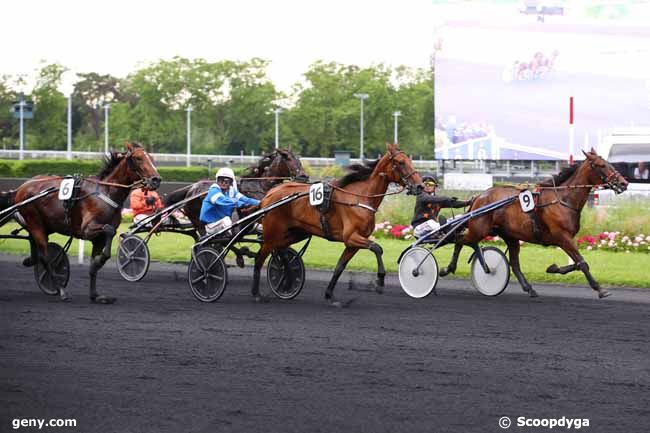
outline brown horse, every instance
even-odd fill
[[[572,165],[550,179],[539,184],[535,209],[527,214],[523,212],[518,200],[487,214],[470,220],[464,235],[458,238],[450,264],[439,273],[442,276],[455,272],[459,253],[464,245],[469,245],[476,249],[479,242],[487,236],[496,234],[502,237],[508,247],[511,267],[524,291],[532,297],[538,296],[521,271],[519,260],[520,240],[545,246],[554,245],[563,249],[575,264],[560,267],[554,264],[547,268],[547,272],[564,274],[580,269],[585,275],[592,289],[596,290],[600,298],[608,296],[608,292],[600,287],[591,274],[588,265],[578,251],[574,238],[580,228],[580,214],[587,200],[592,186],[606,185],[618,193],[623,192],[629,183],[606,161],[592,149],[583,162]],[[519,193],[519,189],[512,187],[495,187],[489,189],[477,197],[472,203],[470,211]]]
[[[412,192],[422,188],[421,176],[414,170],[411,160],[396,145],[388,144],[386,153],[382,158],[372,162],[349,166],[349,174],[332,184],[331,208],[323,213],[326,223],[322,224],[321,213],[318,208],[311,206],[308,197],[304,196],[269,212],[263,219],[263,244],[256,257],[252,293],[258,300],[265,299],[260,296],[259,289],[260,270],[267,256],[274,250],[281,250],[312,235],[344,243],[346,247],[338,262],[325,293],[325,299],[333,306],[343,306],[342,302],[334,301],[333,290],[339,277],[349,261],[359,249],[370,249],[376,256],[378,265],[377,282],[381,288],[384,284],[385,271],[382,259],[382,247],[369,239],[375,227],[375,212],[381,203],[390,183],[394,182],[406,187]],[[262,208],[292,193],[308,194],[311,186],[298,183],[285,183],[270,190],[260,204]],[[285,269],[290,272],[286,257],[280,254]],[[287,277],[284,282],[290,282],[291,278]]]
[[[299,159],[294,155],[290,149],[279,149],[269,154],[264,155],[257,164],[246,169],[238,182],[238,188],[244,195],[261,200],[272,187],[281,183],[286,179],[300,179],[309,180]],[[185,188],[180,189],[169,195],[164,199],[166,207],[182,200],[208,191],[214,180],[209,179],[199,181]],[[199,217],[203,199],[202,196],[189,201],[182,209],[200,235],[205,235],[205,228]]]
[[[161,179],[149,154],[138,144],[126,143],[126,153],[111,152],[107,157],[101,171],[96,177],[82,178],[68,206],[54,194],[42,198],[21,208],[18,219],[30,234],[33,240],[32,256],[24,264],[34,264],[39,259],[52,274],[47,253],[48,236],[53,233],[59,233],[82,239],[90,240],[93,246],[90,267],[90,300],[95,303],[111,304],[116,299],[98,294],[96,288],[96,277],[98,271],[110,257],[112,240],[121,221],[121,212],[123,204],[131,188],[135,186],[155,190],[160,184]],[[63,179],[58,176],[37,176],[26,182],[17,189],[15,199],[17,203],[25,200],[50,187],[58,187]],[[59,292],[62,300],[70,299],[62,287]]]

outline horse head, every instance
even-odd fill
[[[407,188],[407,194],[417,194],[423,190],[422,179],[420,175],[414,168],[411,159],[400,149],[398,144],[393,144],[387,143],[387,152],[384,158],[387,158],[389,162],[384,172],[389,181],[397,183]]]
[[[289,177],[302,180],[308,180],[309,176],[305,172],[300,161],[293,153],[290,149],[285,149],[277,148],[274,153],[274,158],[267,172],[279,177]]]
[[[603,158],[592,148],[589,152],[583,152],[586,158],[585,163],[588,163],[590,168],[590,182],[595,183],[602,182],[618,194],[624,192],[627,188],[629,183],[614,167]]]
[[[125,162],[126,160],[127,167],[132,179],[138,180],[142,180],[145,188],[151,190],[155,190],[160,186],[161,178],[154,164],[153,159],[149,153],[138,143],[134,143],[126,142],[125,145],[127,152],[119,155]]]

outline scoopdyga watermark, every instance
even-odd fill
[[[522,416],[516,418],[516,427],[533,427],[547,429],[553,429],[557,428],[569,430],[574,429],[575,430],[590,426],[589,419],[583,418],[568,418],[564,416],[560,418],[530,418]],[[498,423],[502,429],[509,429],[512,425],[512,421],[510,417],[504,416],[499,418]]]

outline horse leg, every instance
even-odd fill
[[[455,273],[457,266],[458,259],[461,251],[464,245],[462,240],[457,240],[454,247],[454,251],[452,257],[448,266],[444,268],[439,271],[439,277],[443,277],[451,273]]]
[[[519,255],[520,251],[520,245],[518,240],[514,239],[504,239],[507,245],[509,254],[510,264],[512,270],[520,284],[524,292],[528,293],[530,297],[537,297],[538,295],[536,291],[532,287],[523,274],[520,267]]]
[[[97,272],[103,267],[106,262],[111,256],[111,248],[112,240],[116,232],[114,227],[110,225],[103,225],[101,229],[104,234],[95,237],[92,242],[92,257],[90,261],[89,275],[90,277],[89,296],[91,303],[106,304],[111,304],[115,302],[116,298],[97,294],[96,283]]]
[[[336,307],[343,307],[347,306],[351,302],[344,303],[340,301],[335,300],[333,296],[333,291],[336,284],[341,274],[350,260],[356,253],[359,249],[359,247],[347,246],[340,257],[335,268],[333,275],[326,289],[325,294],[325,298],[329,305]]]
[[[258,252],[255,259],[254,271],[253,276],[253,284],[251,292],[256,302],[268,302],[268,298],[261,295],[259,289],[260,275],[261,269],[266,259],[272,250],[267,243],[264,243]]]
[[[383,290],[385,283],[385,277],[386,273],[382,258],[383,250],[380,245],[376,243],[371,241],[368,246],[368,249],[374,253],[376,257],[378,269],[377,274],[377,278],[375,287],[375,291],[380,294],[383,294]]]
[[[50,258],[48,255],[48,236],[41,230],[36,230],[31,230],[30,234],[34,241],[30,240],[30,244],[32,245],[32,257],[35,264],[38,259],[45,267],[49,278],[52,278],[54,274],[51,264]],[[59,287],[59,296],[62,301],[67,302],[71,299],[63,287]]]
[[[574,262],[574,264],[561,267],[559,267],[555,264],[553,264],[547,268],[547,273],[556,273],[565,274],[577,270],[581,270],[584,274],[591,288],[598,292],[598,297],[602,298],[610,296],[610,292],[602,288],[598,282],[594,279],[589,270],[589,266],[577,249],[574,243],[573,239],[566,239],[559,244],[559,245]]]

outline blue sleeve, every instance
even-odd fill
[[[254,206],[259,205],[260,201],[256,199],[247,197],[241,193],[236,193],[238,194],[234,197],[237,201],[237,206],[238,208],[248,206]]]
[[[211,197],[210,202],[215,205],[218,206],[232,206],[236,204],[236,200],[232,198],[229,197],[221,192],[218,192]]]

